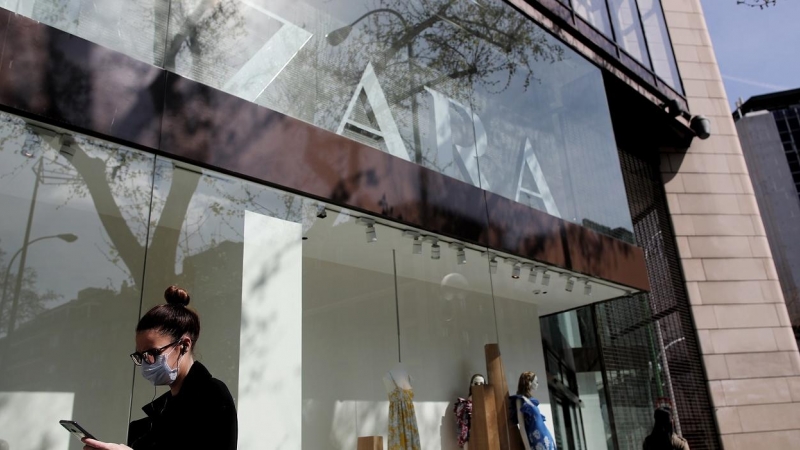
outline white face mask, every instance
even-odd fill
[[[143,377],[152,383],[156,386],[166,385],[170,385],[175,381],[177,377],[180,359],[180,355],[175,369],[170,368],[167,362],[167,357],[174,351],[174,347],[169,353],[159,355],[153,364],[148,364],[147,362],[143,362],[141,368]]]

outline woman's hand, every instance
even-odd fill
[[[82,439],[82,441],[85,445],[83,450],[133,450],[129,447],[121,444],[117,444],[107,443],[101,442],[94,439],[86,438]]]

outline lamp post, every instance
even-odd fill
[[[391,14],[398,18],[402,24],[404,29],[404,34],[384,55],[383,61],[376,65],[377,70],[385,66],[385,62],[395,54],[404,42],[407,49],[409,78],[412,84],[414,80],[413,63],[414,54],[413,49],[413,34],[414,30],[410,30],[407,20],[398,12],[389,8],[379,8],[368,12],[356,19],[348,25],[337,29],[331,32],[326,35],[326,41],[332,46],[337,46],[341,44],[346,40],[356,24],[371,15],[379,13],[386,13]],[[415,95],[411,94],[411,100],[415,163],[422,164],[421,143],[421,139],[418,124],[418,104]]]
[[[4,310],[7,299],[6,297],[9,278],[14,259],[22,253],[22,251],[32,244],[36,242],[48,239],[60,239],[68,243],[72,243],[79,238],[73,234],[59,234],[57,235],[44,236],[31,240],[18,249],[12,257],[9,262],[4,276],[2,296],[0,302],[0,313]],[[9,316],[9,334],[14,325],[19,293],[15,288],[15,292],[14,301],[12,305],[12,310]],[[17,277],[18,282],[23,275],[24,269],[23,263],[21,259]]]

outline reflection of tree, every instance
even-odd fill
[[[334,58],[311,58],[315,63],[314,72],[333,78],[342,89],[332,91],[333,97],[315,99],[326,104],[345,105],[361,76],[367,60],[372,60],[380,77],[392,81],[386,89],[391,105],[405,102],[428,86],[443,89],[451,96],[468,104],[473,86],[480,84],[489,92],[501,92],[517,77],[526,88],[535,78],[534,63],[553,63],[564,58],[564,48],[520,13],[500,1],[421,0],[414,2],[398,0],[374,0],[374,8],[391,8],[404,17],[404,22],[387,15],[374,14],[360,24],[344,45],[336,49]],[[60,172],[72,198],[90,197],[108,236],[111,262],[125,269],[137,285],[147,245],[163,250],[162,257],[147,263],[159,266],[156,271],[166,279],[174,276],[178,256],[202,252],[219,242],[199,231],[211,215],[227,223],[239,219],[245,207],[259,209],[258,189],[247,187],[231,190],[211,178],[170,171],[160,164],[150,165],[148,156],[111,145],[77,138],[70,146],[71,158],[53,157],[51,168]],[[169,23],[169,34],[164,51],[164,65],[173,69],[180,58],[189,58],[193,69],[221,73],[231,70],[229,53],[253,39],[246,25],[247,5],[231,0],[199,0],[194,2],[172,0],[168,9],[160,2],[153,2],[156,55],[165,31],[161,24]],[[260,212],[274,216],[300,216],[303,208],[297,198],[287,195],[280,211],[275,211],[274,203],[262,206]],[[209,187],[218,199],[208,204],[204,216],[190,217],[190,203],[195,192]],[[147,181],[153,172],[155,180],[172,178],[162,195],[152,195]],[[79,109],[90,109],[90,99],[78,98],[68,103]],[[322,38],[313,52],[332,52]],[[407,61],[406,45],[413,46],[414,60]],[[81,68],[75,67],[75,80],[84,79]],[[310,97],[296,88],[292,97]],[[50,2],[53,16],[60,12],[55,2]],[[198,131],[187,129],[178,131],[190,137]],[[55,76],[47,85],[58,85]],[[174,224],[183,224],[177,233]]]
[[[17,323],[23,322],[32,318],[46,310],[48,303],[58,300],[62,296],[50,289],[43,291],[37,289],[37,273],[35,269],[30,267],[26,267],[24,273],[19,297],[17,315]],[[12,304],[9,300],[0,304],[0,334],[4,335],[8,332],[8,328]],[[11,276],[5,281],[5,277],[0,276],[0,292],[5,292],[8,296],[13,287],[17,275],[11,272]],[[8,270],[7,263],[4,259],[7,252],[0,248],[0,275],[4,274]],[[4,285],[4,281],[8,283],[8,286]]]

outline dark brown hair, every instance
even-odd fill
[[[528,396],[531,394],[532,387],[533,381],[536,376],[535,372],[531,372],[523,372],[520,376],[518,384],[517,395]]]
[[[200,322],[198,314],[187,307],[190,301],[190,295],[186,290],[174,285],[167,288],[164,294],[166,304],[158,305],[149,310],[139,321],[136,329],[137,333],[142,331],[155,330],[176,340],[187,334],[191,340],[193,349],[200,335]]]

